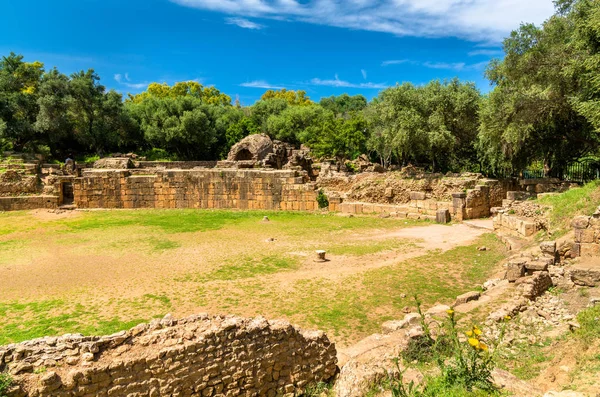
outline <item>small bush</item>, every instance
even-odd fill
[[[329,204],[329,201],[327,196],[324,192],[323,190],[319,190],[316,200],[318,204],[319,208],[323,209],[324,208],[328,208]]]
[[[345,165],[346,169],[350,172],[355,173],[357,173],[359,170],[358,166],[351,162],[346,162]]]
[[[11,376],[7,373],[0,373],[0,397],[7,397],[7,393],[13,382],[13,380]]]

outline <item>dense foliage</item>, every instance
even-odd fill
[[[0,59],[0,150],[31,151],[61,160],[68,153],[100,155],[118,151],[134,151],[154,157],[189,160],[212,160],[225,157],[230,147],[249,134],[261,133],[296,145],[307,144],[318,157],[336,159],[341,165],[363,153],[384,166],[414,164],[438,171],[487,171],[491,173],[514,173],[533,163],[542,164],[547,173],[566,168],[567,164],[584,156],[597,155],[600,141],[600,2],[593,0],[557,0],[555,14],[540,27],[525,23],[504,41],[505,59],[491,61],[485,74],[494,86],[489,94],[481,95],[474,84],[457,80],[436,81],[420,86],[405,83],[384,90],[370,102],[362,95],[351,96],[346,94],[323,98],[317,104],[303,91],[269,90],[252,106],[242,107],[217,89],[191,81],[173,84],[150,83],[144,92],[124,98],[114,90],[106,90],[93,70],[83,71],[67,76],[54,69],[46,70],[41,62],[25,62],[23,57],[12,53]]]

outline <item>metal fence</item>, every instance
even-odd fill
[[[561,180],[572,182],[585,183],[594,180],[600,179],[600,162],[596,161],[581,161],[572,163],[560,170],[553,170],[547,176],[543,170],[539,169],[527,169],[522,172],[522,177],[525,179],[532,179],[548,177],[557,178]]]

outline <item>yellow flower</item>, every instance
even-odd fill
[[[483,351],[488,351],[488,347],[483,342],[479,342],[479,344],[478,348]]]
[[[511,318],[511,316],[508,315],[503,318],[507,321],[509,321]]]
[[[467,331],[466,334],[468,337],[472,337],[473,335],[473,331]]]
[[[478,336],[482,335],[482,331],[479,328],[475,327],[474,326],[473,332],[476,333],[474,334]]]
[[[475,348],[479,348],[478,347],[480,343],[478,339],[474,338],[469,338],[468,341],[471,346]]]
[[[453,309],[449,309],[448,308],[447,313],[449,316],[453,316],[454,312],[454,311]]]

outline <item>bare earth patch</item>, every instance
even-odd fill
[[[169,313],[179,317],[202,312],[285,318],[302,326],[327,330],[340,343],[350,343],[377,329],[384,320],[401,315],[412,294],[418,292],[432,301],[448,299],[484,280],[493,266],[503,255],[503,247],[483,229],[462,225],[443,226],[412,221],[363,217],[343,218],[334,215],[183,210],[179,211],[104,211],[52,213],[46,211],[0,214],[0,225],[12,225],[0,238],[0,268],[0,334],[0,344],[33,336],[30,332],[19,332],[19,318],[27,318],[40,335],[90,331],[89,325],[116,331],[125,324],[140,319],[146,320]],[[316,249],[328,250],[328,263],[313,262]],[[474,248],[482,243],[494,245],[492,252],[480,253]],[[483,271],[474,278],[463,272],[481,267]],[[448,271],[447,277],[438,278],[440,265]],[[269,215],[271,222],[261,222],[264,215]],[[43,305],[50,305],[52,310],[42,310]]]

